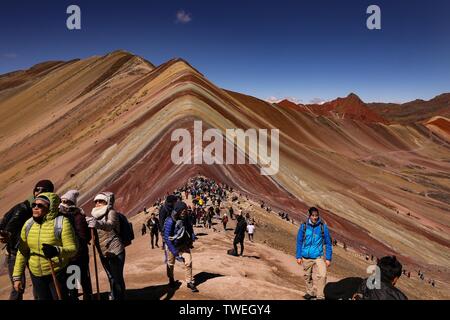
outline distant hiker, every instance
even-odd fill
[[[410,278],[411,277],[411,273],[409,272],[408,271],[407,277]]]
[[[224,231],[228,230],[226,228],[226,226],[228,222],[228,218],[226,213],[225,213],[222,219],[222,223],[224,228]]]
[[[93,228],[96,235],[95,239],[100,258],[110,283],[110,289],[109,300],[123,300],[125,297],[125,292],[126,288],[123,273],[125,262],[125,247],[120,237],[121,227],[119,214],[114,208],[114,194],[110,192],[103,192],[95,196],[94,200],[95,206],[92,210],[91,217],[86,217],[89,228]]]
[[[57,285],[60,289],[61,299],[68,299],[68,292],[66,284],[67,276],[66,270],[71,258],[75,256],[77,252],[77,243],[75,233],[69,220],[63,216],[58,216],[59,210],[60,198],[55,193],[45,192],[39,194],[34,200],[32,204],[32,217],[26,221],[22,229],[20,237],[21,239],[13,273],[14,287],[17,292],[22,292],[24,288],[22,281],[25,270],[27,264],[30,271],[33,286],[33,290],[36,300],[58,300]],[[54,271],[57,281],[56,287],[52,275],[52,267]]]
[[[61,197],[61,203],[59,207],[59,212],[69,219],[73,228],[74,228],[76,238],[78,245],[78,253],[70,260],[70,265],[77,265],[80,269],[80,282],[83,292],[83,300],[91,300],[92,296],[92,288],[89,265],[89,251],[88,246],[91,239],[91,235],[84,212],[81,208],[77,207],[77,201],[79,194],[79,190],[70,190]],[[78,289],[76,288],[69,290],[69,295],[71,299],[78,300]]]
[[[212,212],[208,212],[207,215],[207,226],[210,230],[212,227],[212,219],[214,214]]]
[[[347,249],[347,246],[345,242],[343,244],[343,248],[346,252]]]
[[[250,241],[253,242],[253,239],[255,227],[254,223],[251,220],[247,226],[247,230],[249,238]]]
[[[194,236],[192,226],[186,216],[187,210],[187,205],[183,202],[176,202],[172,215],[166,219],[164,226],[164,230],[163,234],[166,245],[167,263],[167,275],[169,279],[169,287],[175,287],[176,283],[174,277],[174,270],[175,260],[183,262],[185,266],[185,276],[188,288],[195,292],[199,292],[195,285],[192,273],[192,257],[190,249],[191,249]]]
[[[234,214],[234,210],[232,206],[230,206],[228,212],[229,210],[230,219],[233,220],[234,220],[233,216]]]
[[[154,248],[154,246],[159,247],[158,242],[159,239],[160,223],[158,219],[159,218],[156,218],[154,213],[152,213],[150,218],[147,222],[147,226],[150,232],[151,242],[151,246],[153,250]]]
[[[304,277],[307,288],[307,292],[304,297],[307,300],[314,298],[316,296],[313,291],[313,267],[317,266],[317,299],[323,299],[324,295],[323,291],[326,281],[327,267],[330,267],[332,256],[332,249],[331,240],[327,225],[320,220],[318,208],[312,207],[308,210],[309,216],[308,221],[300,225],[297,238],[297,248],[296,253],[297,263],[303,266],[305,273]],[[323,246],[326,246],[325,256],[326,260],[323,259],[324,253]]]
[[[214,207],[210,206],[208,209],[207,213],[208,211],[208,215],[209,214],[212,216],[214,216],[215,212]]]
[[[141,231],[142,236],[144,236],[147,232],[147,228],[145,224],[142,224]]]
[[[18,291],[14,288],[13,273],[19,245],[22,228],[26,221],[32,217],[32,211],[31,204],[36,196],[44,192],[54,192],[54,187],[52,182],[48,180],[42,180],[38,182],[33,190],[33,194],[26,200],[17,204],[6,213],[0,223],[0,242],[6,244],[7,258],[8,272],[11,283],[11,290],[9,300],[23,300],[23,291]],[[24,289],[26,282],[25,273],[22,274],[21,282]]]
[[[433,279],[431,284],[433,288],[434,286],[435,288],[435,281]]]
[[[199,208],[194,209],[196,210],[196,220],[197,220],[196,224],[197,226],[201,224],[202,223],[203,215],[202,210]]]
[[[247,224],[244,217],[241,215],[237,215],[236,220],[237,218],[237,224],[234,232],[235,236],[233,243],[234,251],[236,256],[238,255],[242,256],[243,255],[244,247],[245,233],[247,229]],[[237,244],[240,244],[240,248],[241,248],[240,254],[238,254]]]
[[[215,209],[215,215],[219,217],[220,217],[220,207],[217,206]]]

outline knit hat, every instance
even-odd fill
[[[54,192],[54,187],[53,183],[49,180],[40,180],[36,185],[34,189],[41,188],[45,189],[45,192]]]
[[[172,194],[172,195],[167,196],[166,201],[166,202],[171,203],[175,203],[178,199],[178,197]]]
[[[112,209],[114,206],[115,199],[114,194],[115,193],[109,192],[101,192],[95,196],[94,201],[98,200],[102,200],[106,202],[108,206],[108,207]]]
[[[174,207],[173,211],[177,212],[175,213],[179,213],[181,212],[185,209],[187,209],[187,206],[185,202],[179,201],[181,202],[177,202]]]
[[[76,207],[77,205],[77,199],[79,195],[79,191],[77,190],[69,190],[60,198],[63,200],[68,200],[72,202]]]

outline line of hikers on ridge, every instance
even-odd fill
[[[42,180],[37,183],[30,198],[14,207],[6,213],[0,224],[0,241],[5,243],[8,253],[8,270],[12,285],[10,300],[22,300],[25,287],[25,267],[28,267],[33,285],[33,296],[39,300],[78,299],[78,289],[66,287],[68,275],[67,270],[69,266],[77,266],[81,273],[80,281],[84,300],[93,299],[91,279],[89,272],[89,244],[94,243],[93,249],[98,251],[98,255],[109,280],[110,287],[109,300],[124,300],[126,288],[123,273],[125,262],[125,249],[134,237],[131,226],[123,215],[114,209],[114,194],[107,192],[100,193],[93,198],[95,205],[90,216],[86,216],[81,208],[77,207],[78,191],[72,189],[60,197],[54,193],[54,187],[50,180]],[[326,283],[327,268],[331,266],[332,252],[332,242],[327,226],[320,218],[318,209],[313,207],[308,210],[308,220],[301,224],[298,231],[296,257],[298,264],[303,266],[307,292],[304,299],[342,298],[383,299],[407,299],[394,285],[402,273],[402,266],[395,257],[384,257],[377,262],[382,274],[382,287],[375,292],[367,287],[367,283],[364,279],[346,278],[337,283]],[[191,180],[190,185],[167,196],[159,211],[159,219],[152,215],[155,224],[153,232],[162,236],[170,288],[175,288],[180,285],[174,278],[175,261],[181,262],[185,268],[186,286],[194,292],[198,292],[192,274],[192,257],[191,250],[197,238],[193,229],[195,217],[182,199],[181,192],[185,192],[186,197],[190,194],[197,200],[193,208],[204,207],[206,198],[202,198],[206,192],[210,196],[215,196],[216,203],[221,202],[226,198],[226,190],[232,189],[217,184],[212,180],[199,177]],[[247,222],[243,214],[238,214],[232,255],[238,255],[237,245],[240,243],[242,256]],[[314,267],[317,268],[317,281],[315,290],[312,276]],[[350,287],[347,279],[353,280]],[[94,250],[94,263],[97,257]],[[96,277],[98,294],[98,275]]]

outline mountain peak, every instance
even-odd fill
[[[358,95],[352,92],[353,93],[351,93],[344,99],[349,100],[354,102],[363,103],[364,103]]]

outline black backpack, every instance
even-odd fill
[[[119,212],[116,212],[118,216],[119,224],[119,230],[118,235],[121,240],[122,244],[126,247],[130,245],[134,239],[135,238],[132,223],[130,223],[125,215]]]

